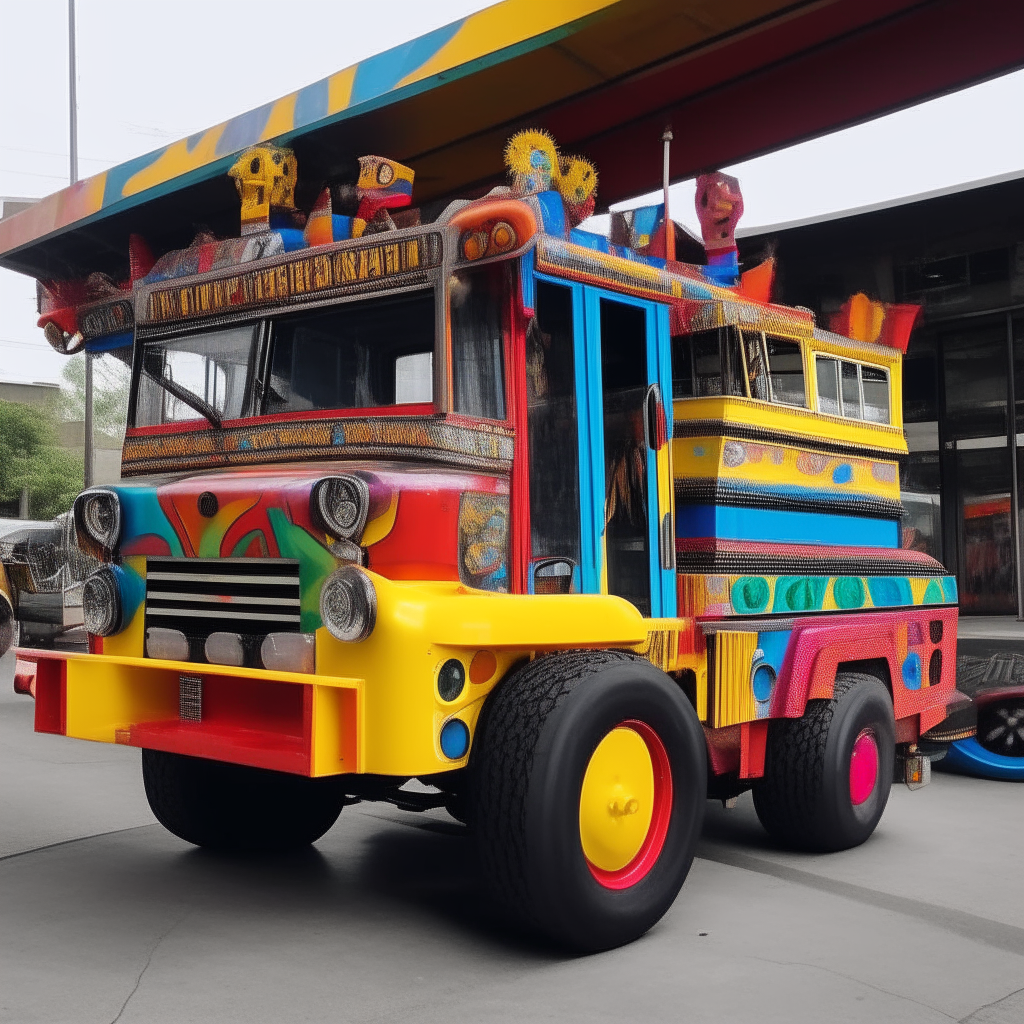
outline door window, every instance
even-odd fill
[[[645,615],[651,615],[650,538],[648,503],[648,462],[644,426],[644,401],[647,389],[647,345],[645,312],[643,308],[602,298],[600,302],[600,331],[605,481],[605,534],[608,592],[628,599]]]
[[[531,531],[531,555],[533,559],[560,557],[580,564],[580,512],[577,409],[574,348],[573,294],[570,288],[539,281],[537,285],[536,318],[528,331],[526,347]]]

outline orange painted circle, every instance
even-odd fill
[[[485,683],[492,678],[496,671],[497,664],[495,655],[491,651],[482,650],[477,652],[472,660],[469,671],[470,681],[475,684]]]

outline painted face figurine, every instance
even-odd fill
[[[295,210],[294,193],[297,177],[297,166],[293,151],[267,144],[249,148],[227,172],[235,181],[241,200],[241,234],[246,235],[267,231],[270,227],[271,208],[278,211],[291,211]]]
[[[704,244],[709,263],[704,269],[705,276],[715,283],[729,287],[733,286],[739,281],[739,272],[735,233],[737,223],[742,215],[744,207],[738,179],[718,171],[698,176],[695,202],[696,210],[701,226]]]
[[[705,248],[709,255],[717,250],[735,248],[735,229],[744,209],[743,200],[738,179],[717,171],[700,175],[697,179],[696,210],[701,226]]]

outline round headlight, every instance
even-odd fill
[[[321,590],[320,609],[322,619],[329,632],[338,640],[352,642],[364,640],[374,628],[376,616],[376,593],[372,582],[366,574],[354,566],[342,566],[328,577]]]
[[[87,578],[83,590],[83,607],[84,623],[88,632],[101,636],[108,636],[120,630],[122,616],[121,609],[120,592],[115,572],[111,566],[103,566]]]
[[[369,487],[365,481],[355,475],[345,475],[325,478],[317,482],[312,493],[313,508],[324,527],[337,538],[348,540],[358,540],[366,523],[370,500]]]
[[[86,540],[86,546],[92,546],[105,556],[116,550],[120,538],[121,526],[120,500],[115,492],[104,489],[90,489],[79,495],[74,504],[74,517],[79,538]]]

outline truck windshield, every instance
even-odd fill
[[[366,300],[282,318],[272,324],[270,369],[263,412],[270,413],[310,410],[333,410],[376,407],[431,402],[433,397],[434,293],[429,291]]]
[[[221,421],[250,416],[312,410],[369,409],[433,401],[434,291],[425,291],[372,298],[275,318],[265,322],[216,329],[142,342],[133,425],[143,427],[205,418],[218,427]],[[264,367],[262,388],[258,382],[260,365]]]
[[[216,425],[222,420],[245,415],[257,325],[250,324],[143,343],[134,422],[138,427],[206,418]]]

